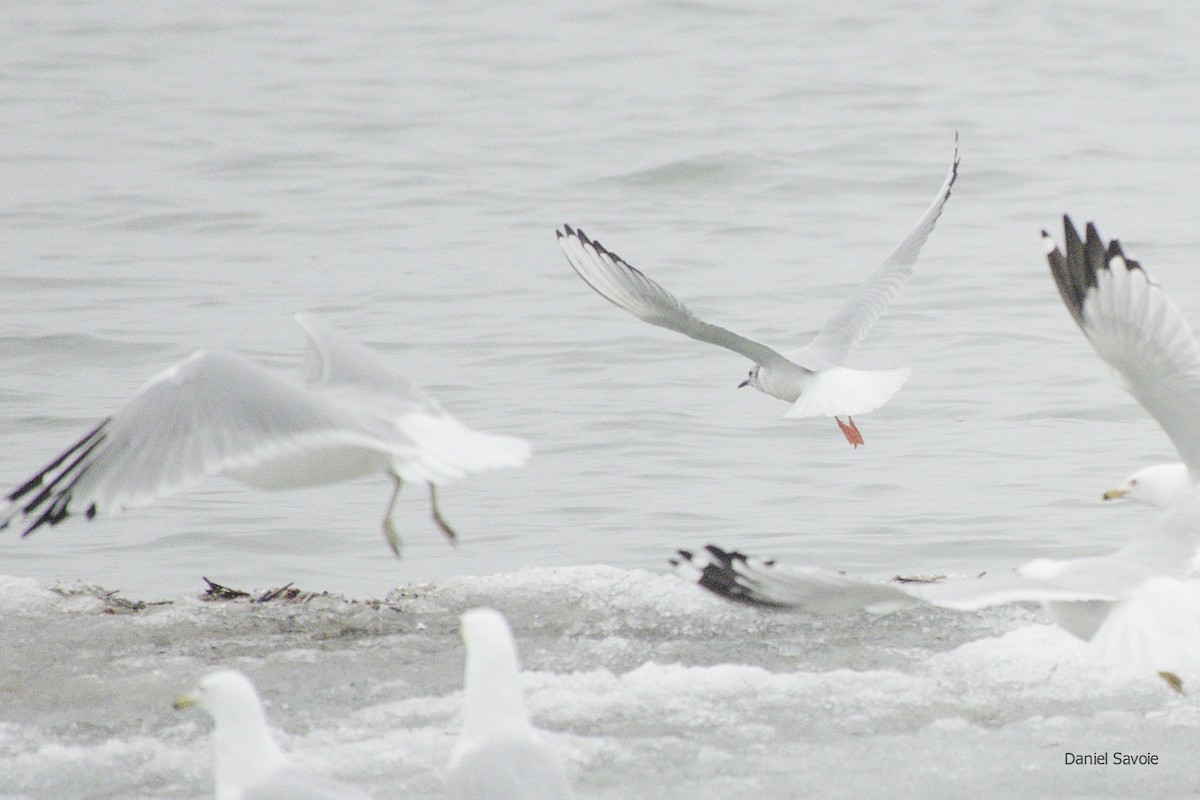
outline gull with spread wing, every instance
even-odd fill
[[[867,413],[885,404],[909,377],[909,369],[865,371],[842,366],[849,353],[863,339],[911,275],[914,262],[940,215],[957,177],[958,145],[956,137],[952,164],[933,203],[905,239],[804,348],[790,358],[761,343],[701,320],[665,289],[584,232],[567,226],[556,232],[559,245],[577,274],[601,296],[645,322],[684,334],[691,338],[726,348],[749,358],[755,365],[739,387],[750,386],[793,405],[785,415],[789,418],[833,416],[848,441],[856,447],[864,442],[851,415]],[[847,415],[848,423],[841,422],[840,415]]]
[[[762,607],[791,610],[816,616],[858,613],[885,614],[925,604],[966,612],[1019,602],[1039,602],[1055,624],[1087,643],[1088,652],[1102,661],[1136,670],[1158,673],[1172,688],[1181,689],[1184,679],[1200,680],[1200,583],[1189,576],[1200,539],[1200,496],[1194,494],[1126,545],[1109,555],[1062,560],[1036,559],[1012,571],[990,572],[979,577],[929,582],[876,581],[816,567],[782,564],[709,545],[702,553],[682,550],[670,561],[679,575],[728,600]]]
[[[964,611],[1023,601],[1040,602],[1055,623],[1086,642],[1092,652],[1107,661],[1159,673],[1172,687],[1181,688],[1181,675],[1200,680],[1200,583],[1192,575],[1200,543],[1200,496],[1189,477],[1200,454],[1200,350],[1182,315],[1136,261],[1126,258],[1117,240],[1105,245],[1090,222],[1082,241],[1068,217],[1064,217],[1066,255],[1042,232],[1054,280],[1070,312],[1102,358],[1126,387],[1162,426],[1188,464],[1130,477],[1133,488],[1148,482],[1142,499],[1169,507],[1165,514],[1123,547],[1107,555],[1062,560],[1036,559],[1013,571],[938,583],[891,583],[866,580],[812,567],[786,566],[709,546],[702,554],[680,551],[672,563],[681,574],[720,596],[739,602],[823,614],[863,611],[883,613],[922,603]]]
[[[16,520],[24,527],[22,536],[80,514],[87,518],[147,505],[158,498],[189,487],[206,475],[227,475],[251,486],[273,490],[331,484],[375,473],[388,474],[394,487],[383,521],[384,536],[395,555],[400,556],[401,540],[390,518],[404,481],[429,484],[433,521],[453,543],[457,534],[444,520],[437,505],[436,486],[472,473],[521,465],[529,458],[530,446],[523,439],[480,432],[464,426],[423,390],[406,380],[386,359],[303,313],[295,317],[307,336],[307,386],[287,380],[238,355],[216,351],[197,351],[151,379],[123,410],[106,419],[39,472],[3,497],[8,504],[0,507],[0,530]]]
[[[1182,498],[1195,484],[1200,472],[1200,346],[1183,314],[1137,261],[1126,257],[1116,238],[1106,246],[1092,223],[1087,223],[1085,239],[1081,239],[1069,217],[1063,216],[1065,255],[1045,230],[1041,233],[1052,273],[1067,309],[1122,388],[1126,389],[1160,425],[1183,460],[1175,463],[1153,465],[1134,472],[1119,487],[1103,493],[1106,500],[1126,497],[1163,508]]]

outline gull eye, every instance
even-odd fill
[[[1138,481],[1137,479],[1133,479],[1129,482],[1131,486],[1136,486],[1138,485]]]

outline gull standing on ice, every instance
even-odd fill
[[[430,396],[401,376],[386,359],[303,313],[294,317],[307,336],[307,386],[283,378],[235,354],[198,350],[150,380],[124,409],[108,418],[28,480],[2,498],[8,504],[0,507],[0,530],[19,519],[25,536],[44,525],[53,526],[74,515],[93,516],[151,504],[155,499],[189,487],[204,476],[224,474],[255,487],[278,490],[335,483],[375,473],[388,474],[394,486],[383,522],[385,539],[398,557],[402,542],[390,519],[404,481],[429,484],[433,521],[453,543],[457,534],[444,520],[437,505],[436,486],[472,473],[522,465],[531,451],[525,440],[475,431],[461,424]]]
[[[956,179],[959,159],[957,136],[952,163],[934,202],[906,238],[805,347],[789,359],[772,348],[700,319],[665,289],[585,233],[567,226],[556,232],[559,245],[577,274],[600,295],[639,319],[739,353],[756,364],[739,387],[750,386],[793,405],[785,417],[833,416],[848,441],[855,447],[864,442],[851,416],[867,413],[885,404],[909,377],[910,369],[867,371],[842,366],[852,349],[863,339],[910,276],[920,250],[939,218]],[[840,415],[847,415],[849,424],[841,422]]]
[[[1185,317],[1160,287],[1153,282],[1138,262],[1125,256],[1117,239],[1105,245],[1092,222],[1086,225],[1086,239],[1082,241],[1068,216],[1064,216],[1065,255],[1045,230],[1042,235],[1051,271],[1068,310],[1121,387],[1127,390],[1161,426],[1184,461],[1146,467],[1132,474],[1117,488],[1103,493],[1104,500],[1126,497],[1160,507],[1171,505],[1185,495],[1195,484],[1200,472],[1200,347]]]
[[[463,729],[448,764],[449,782],[457,800],[570,800],[573,796],[557,754],[542,741],[530,721],[520,687],[520,675],[515,644],[508,623],[499,612],[485,607],[464,612],[461,619],[461,631],[466,649],[464,718]]]
[[[203,676],[194,689],[175,701],[175,709],[198,707],[209,713],[214,722],[213,734],[215,778],[215,800],[366,800],[367,795],[351,787],[305,770],[292,762],[276,742],[268,726],[258,694],[250,680],[243,673],[233,670],[220,670]]]

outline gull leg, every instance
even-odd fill
[[[865,443],[852,418],[848,416],[849,424],[843,423],[840,418],[835,416],[835,419],[846,439],[855,449],[860,445]]]
[[[399,496],[402,485],[402,479],[394,473],[388,473],[394,482],[394,488],[382,525],[383,532],[386,541],[397,558],[401,558],[402,541],[395,528],[391,517]]]
[[[430,495],[432,510],[432,517],[434,522],[447,538],[452,546],[457,546],[458,535],[450,526],[441,515],[437,502],[436,491],[436,486],[430,483]]]

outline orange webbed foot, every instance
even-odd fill
[[[853,421],[852,417],[847,417],[849,424],[843,423],[840,418],[835,416],[835,419],[846,439],[855,449],[860,445],[865,444],[862,435]]]

